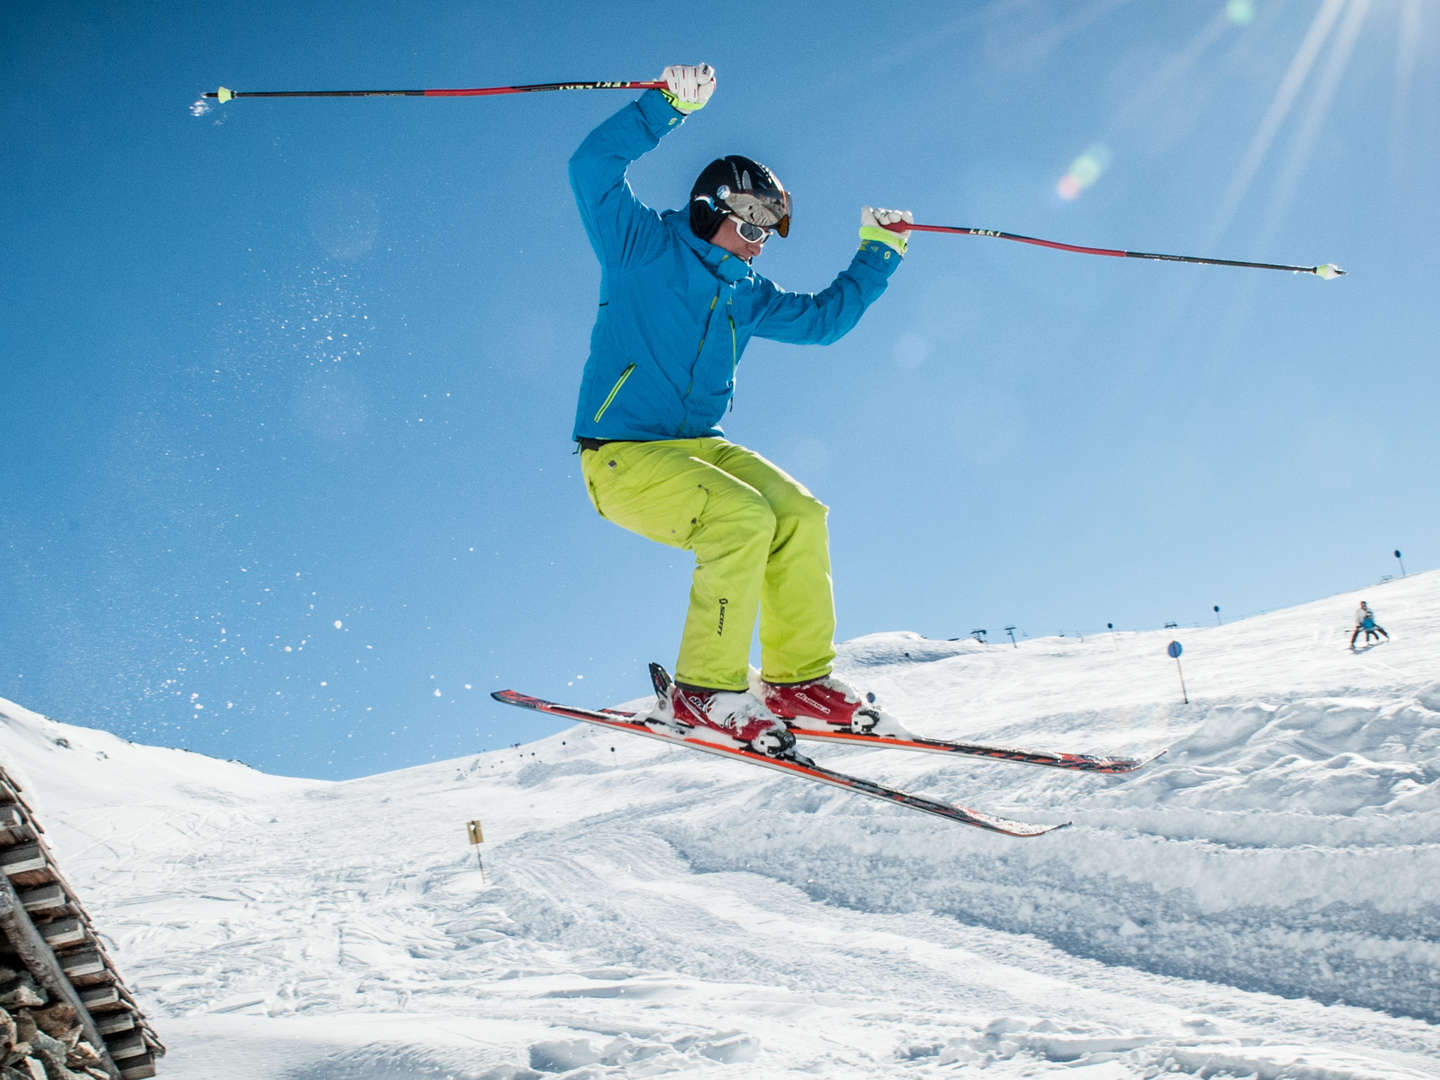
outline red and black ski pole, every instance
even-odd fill
[[[985,228],[961,227],[902,223],[884,226],[892,231],[901,232],[905,230],[945,233],[997,238],[1077,253],[1117,257],[1180,262],[1210,265],[1267,269],[1314,275],[1327,280],[1345,275],[1346,271],[1331,263],[1314,266],[1304,266],[1133,251],[1076,245]]]
[[[223,103],[240,98],[322,98],[345,97],[468,97],[554,91],[620,89],[663,89],[667,85],[662,81],[577,81],[536,84],[471,88],[443,88],[396,90],[263,91],[236,91],[222,86],[216,92],[206,92],[203,96]]]

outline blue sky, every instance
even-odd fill
[[[980,238],[918,234],[889,291],[848,338],[825,349],[757,343],[745,354],[727,433],[787,466],[829,504],[840,638],[897,629],[950,638],[980,627],[1040,636],[1238,617],[1359,586],[1437,560],[1435,235],[1440,235],[1440,68],[1440,10],[1419,0],[1053,0],[826,6],[739,1],[700,23],[662,5],[321,3],[168,11],[148,5],[59,3],[6,10],[0,28],[4,65],[3,443],[0,447],[0,695],[60,719],[299,775],[350,777],[520,741],[551,729],[488,700],[502,686],[606,704],[640,695],[647,659],[674,659],[690,559],[601,522],[587,504],[568,438],[599,278],[564,177],[573,146],[629,95],[610,91],[465,99],[247,100],[196,108],[204,90],[405,88],[656,77],[666,63],[708,60],[719,72],[713,103],[631,171],[637,192],[655,207],[677,206],[708,159],[737,151],[771,164],[797,200],[791,237],[771,244],[757,268],[789,288],[819,290],[849,261],[862,203],[911,208],[920,222],[993,228],[1095,246],[1346,268],[1343,280],[1087,256]]]

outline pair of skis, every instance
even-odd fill
[[[618,731],[626,732],[757,765],[954,821],[1016,837],[1036,837],[1066,826],[1069,822],[1044,824],[1019,821],[919,796],[829,768],[793,750],[773,757],[708,731],[613,710],[591,709],[557,703],[512,690],[493,691],[496,701]],[[1114,774],[1133,772],[1160,755],[1144,759],[1117,758],[1032,750],[880,732],[858,732],[827,727],[820,722],[801,719],[786,723],[796,738],[980,757],[1080,771]],[[651,664],[651,675],[659,700],[666,701],[671,678],[659,664]]]

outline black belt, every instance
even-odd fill
[[[597,450],[611,442],[620,441],[616,440],[599,439],[586,437],[582,437],[576,440],[581,450]]]

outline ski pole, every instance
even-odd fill
[[[1327,280],[1345,275],[1346,271],[1331,263],[1314,266],[1303,266],[1142,252],[1075,245],[991,229],[903,223],[883,226],[898,233],[906,230],[957,234],[997,238],[1072,252],[1105,256],[1277,270],[1314,275]]]
[[[662,81],[579,81],[476,88],[443,88],[400,90],[267,91],[236,91],[222,86],[216,92],[206,92],[203,96],[224,103],[239,98],[283,98],[360,97],[395,96],[416,97],[468,97],[550,91],[614,89],[663,89],[667,84]]]

